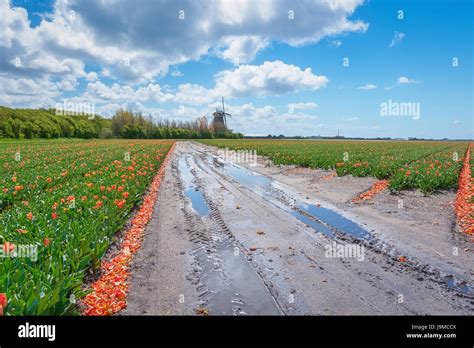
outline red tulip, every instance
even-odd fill
[[[0,316],[3,316],[4,314],[4,309],[7,305],[8,299],[7,301],[7,297],[5,293],[0,293]]]
[[[9,242],[5,242],[3,245],[4,252],[6,253],[13,252],[15,248],[15,244]]]

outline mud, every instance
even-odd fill
[[[355,204],[349,200],[369,188],[376,180],[371,178],[335,177],[331,172],[273,165],[266,158],[259,158],[257,165],[230,163],[219,157],[217,149],[192,142],[179,142],[168,166],[164,182],[160,190],[152,222],[148,225],[143,245],[134,262],[127,308],[122,314],[282,315],[409,314],[472,314],[474,307],[472,242],[456,230],[451,202],[454,198],[454,192],[443,192],[428,197],[413,191],[394,196],[385,190],[378,194],[373,201]],[[335,253],[336,246],[346,252],[340,256]],[[346,254],[353,250],[363,254]]]

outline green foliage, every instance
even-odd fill
[[[18,141],[0,141],[0,251],[0,293],[6,293],[8,300],[4,315],[54,315],[73,314],[75,309],[74,298],[79,299],[85,294],[82,286],[87,270],[97,266],[113,239],[114,234],[123,227],[132,212],[141,202],[142,196],[159,169],[173,142],[154,140],[94,140],[90,141],[61,139],[55,141],[35,140],[30,142]],[[16,152],[21,154],[20,160],[16,160]],[[14,251],[18,254],[8,254],[4,251]]]
[[[239,139],[244,137],[241,133],[225,132],[212,133],[205,125],[201,124],[199,120],[191,121],[159,120],[155,122],[149,117],[145,117],[140,112],[136,113],[132,111],[118,110],[111,119],[106,119],[96,115],[77,115],[77,116],[57,114],[55,109],[16,109],[0,106],[0,138],[27,139],[42,138],[46,139],[63,138],[80,138],[84,139],[103,138],[154,139],[201,139],[224,138]]]
[[[24,138],[28,139],[39,138],[49,139],[62,137],[67,138],[82,138],[87,139],[99,137],[102,128],[109,122],[96,115],[91,119],[86,115],[75,116],[65,115],[57,115],[54,109],[47,110],[43,109],[33,110],[35,109],[16,109],[0,106],[0,138],[12,138],[19,139]]]

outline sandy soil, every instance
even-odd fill
[[[143,245],[134,261],[127,309],[121,314],[183,314],[270,315],[423,314],[472,314],[474,309],[473,250],[472,242],[456,231],[451,203],[455,196],[454,192],[444,192],[429,197],[415,191],[396,195],[383,191],[370,203],[355,204],[350,202],[351,198],[366,190],[376,181],[372,178],[330,177],[331,172],[274,165],[260,157],[256,166],[227,163],[218,157],[217,149],[192,142],[179,142],[168,166],[164,183],[161,187],[152,222],[148,225]],[[337,247],[346,250],[346,254],[327,253]],[[348,253],[349,249],[360,251],[357,255]]]

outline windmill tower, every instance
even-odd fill
[[[222,110],[215,110],[217,111],[213,113],[213,118],[211,126],[213,131],[216,132],[223,132],[228,131],[226,119],[228,115],[230,118],[231,116],[230,114],[225,112],[224,99],[224,97],[222,97]]]

